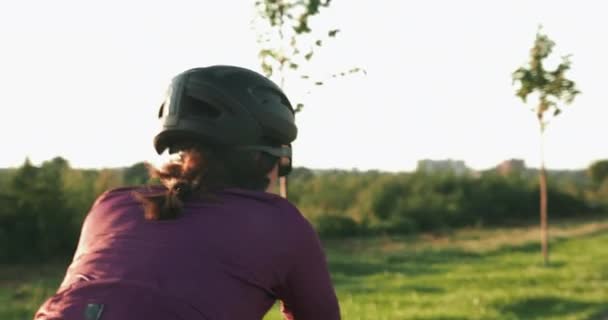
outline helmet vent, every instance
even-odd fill
[[[222,113],[219,109],[212,105],[206,102],[190,96],[189,95],[185,95],[182,97],[183,101],[184,114],[189,115],[195,117],[213,119],[219,118]]]
[[[165,104],[163,104],[165,103],[161,104],[158,114],[158,118],[162,118],[164,114]]]
[[[260,104],[265,105],[271,105],[275,103],[278,103],[283,105],[289,109],[293,112],[293,109],[291,105],[285,95],[278,91],[272,88],[263,86],[258,86],[251,89],[250,91],[253,96]]]

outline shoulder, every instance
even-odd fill
[[[116,203],[133,202],[137,202],[137,196],[140,195],[153,194],[163,192],[167,189],[163,186],[157,185],[153,186],[121,187],[107,190],[99,196],[98,196],[93,205],[95,207],[102,205]]]
[[[306,247],[317,242],[318,238],[317,232],[309,221],[299,209],[292,203],[286,199],[274,194],[273,205],[277,210],[273,218],[277,219],[283,234],[283,239],[292,241],[288,241],[292,246],[299,247]]]
[[[233,199],[237,202],[245,204],[247,206],[254,206],[257,204],[261,206],[267,207],[268,211],[275,212],[283,216],[298,220],[303,218],[303,216],[296,206],[286,199],[278,195],[261,191],[255,191],[239,189],[227,189],[222,192],[225,197]]]
[[[301,234],[302,232],[307,233],[315,232],[309,222],[295,205],[286,199],[275,194],[265,192],[236,189],[226,189],[223,193],[227,200],[234,200],[233,204],[241,208],[247,208],[253,214],[255,214],[256,218],[261,218],[260,213],[263,212],[265,217],[272,221],[272,225],[280,226],[280,228],[283,232]]]
[[[136,222],[143,218],[143,207],[140,200],[141,195],[157,193],[163,191],[163,187],[153,186],[148,186],[140,187],[123,187],[111,189],[106,191],[97,197],[85,219],[83,228],[89,230],[106,230],[114,227],[118,225],[125,225],[131,222]]]

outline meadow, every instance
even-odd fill
[[[414,235],[405,237],[393,236],[324,240],[330,268],[341,305],[343,319],[410,319],[419,320],[436,319],[441,320],[488,319],[579,319],[592,320],[608,318],[608,245],[608,219],[596,219],[592,221],[578,222],[565,220],[551,225],[551,253],[549,266],[543,266],[538,243],[538,229],[534,226],[491,228],[472,228]],[[60,281],[67,261],[59,261],[42,266],[30,265],[0,265],[0,319],[30,319],[41,302],[54,291]],[[275,307],[264,319],[281,319]]]

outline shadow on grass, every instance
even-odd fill
[[[608,308],[604,308],[600,311],[595,313],[588,318],[586,319],[589,320],[608,320]]]
[[[442,250],[422,250],[399,254],[394,254],[383,257],[373,255],[347,256],[349,255],[331,256],[328,262],[334,283],[342,289],[354,294],[366,294],[378,292],[389,293],[415,293],[428,295],[445,293],[445,288],[433,286],[405,284],[400,280],[420,276],[445,273],[453,263],[469,263],[480,259],[479,255],[461,250],[444,249]],[[369,281],[370,277],[376,280]]]
[[[534,241],[516,245],[504,245],[492,250],[481,252],[476,252],[455,248],[430,248],[419,250],[404,251],[381,256],[380,252],[373,254],[368,253],[364,254],[343,253],[331,256],[328,262],[332,274],[340,274],[351,277],[372,276],[376,274],[385,274],[389,273],[406,275],[410,277],[441,273],[454,264],[469,264],[482,263],[486,259],[515,254],[535,254],[540,252],[540,242]],[[562,243],[574,239],[589,238],[605,233],[604,230],[583,235],[572,237],[560,237],[551,240],[551,246],[556,247]],[[565,261],[551,260],[547,268],[559,269],[567,265]]]
[[[516,252],[519,253],[535,253],[541,251],[541,246],[540,241],[532,241],[521,244],[515,245],[504,245],[483,255],[498,255],[512,253]],[[588,239],[593,238],[599,236],[603,236],[607,234],[607,230],[601,229],[577,235],[565,236],[553,236],[549,239],[549,243],[550,247],[558,246],[562,243],[570,241],[574,239]]]
[[[409,294],[414,293],[421,295],[430,295],[443,294],[447,291],[441,287],[418,285],[400,285],[390,284],[390,281],[367,282],[356,278],[344,278],[338,277],[333,280],[341,289],[346,291],[350,294],[357,295],[365,295],[377,293],[381,293],[384,295],[391,295],[398,294],[396,295],[407,293]]]
[[[437,249],[431,248],[394,253],[384,256],[377,254],[350,255],[342,254],[330,256],[328,263],[331,273],[335,276],[338,283],[352,278],[367,277],[378,275],[384,276],[389,275],[397,276],[414,277],[428,275],[437,275],[448,271],[455,265],[483,263],[485,259],[512,253],[527,253],[539,251],[538,244],[534,243],[528,243],[518,246],[502,247],[494,251],[480,253],[454,248],[443,248]],[[561,261],[552,261],[548,268],[561,268],[566,264]]]
[[[401,287],[401,289],[409,292],[415,292],[421,294],[435,294],[444,293],[445,289],[437,287],[425,286],[416,285],[412,285],[410,286],[405,286]]]
[[[484,255],[477,253],[459,249],[447,248],[442,249],[431,249],[421,250],[399,255],[391,255],[386,257],[386,262],[390,264],[396,264],[409,263],[430,265],[447,263],[451,263],[456,261],[465,262],[482,258]]]
[[[335,256],[329,259],[329,268],[333,274],[339,274],[350,277],[372,276],[378,274],[384,274],[391,273],[397,275],[401,274],[409,277],[423,275],[440,273],[444,271],[441,267],[450,263],[456,262],[460,263],[471,262],[476,259],[480,259],[482,256],[478,254],[469,252],[462,250],[450,249],[432,250],[431,249],[398,254],[394,254],[378,259],[378,257],[370,257],[367,261],[365,256]]]
[[[329,267],[335,284],[350,292],[367,293],[385,290],[404,292],[417,292],[423,294],[435,294],[445,291],[441,286],[430,288],[413,288],[398,285],[405,283],[399,279],[407,278],[411,280],[417,277],[431,275],[440,275],[450,271],[459,266],[468,265],[474,270],[478,266],[483,269],[488,264],[488,260],[500,259],[501,266],[511,268],[525,267],[530,265],[530,260],[524,259],[509,259],[512,254],[536,254],[540,252],[540,246],[538,242],[528,242],[517,245],[507,245],[491,250],[483,252],[476,252],[464,249],[444,247],[445,248],[406,249],[388,254],[377,252],[372,253],[364,250],[359,254],[346,248],[335,252],[328,260]],[[604,234],[604,232],[593,232],[587,234],[570,237],[555,238],[551,243],[554,248],[567,241],[573,239],[590,238]],[[567,267],[568,261],[552,259],[546,268],[555,270]],[[550,304],[556,308],[561,308],[559,302],[546,300],[532,300],[527,302],[533,304]],[[581,305],[574,302],[568,305],[570,309]],[[536,279],[530,279],[528,284],[533,285]],[[541,264],[540,260],[534,263]],[[518,306],[513,304],[512,309]]]
[[[328,262],[334,283],[338,287],[351,293],[363,294],[388,291],[397,293],[414,292],[421,294],[440,294],[446,291],[442,286],[413,286],[405,283],[400,279],[407,279],[412,280],[417,277],[431,275],[440,275],[451,271],[455,267],[464,265],[484,267],[488,259],[519,253],[535,253],[539,251],[539,243],[525,243],[520,245],[507,246],[486,252],[476,252],[455,248],[432,248],[404,250],[384,255],[380,252],[356,254],[347,249],[329,256]],[[558,269],[566,266],[567,262],[552,260],[547,268]],[[501,260],[502,265],[512,263],[516,267],[526,262],[520,259],[513,262]],[[552,301],[527,301],[532,304],[536,303],[547,304]],[[555,245],[567,239],[556,239]],[[517,311],[517,304],[509,307]],[[570,304],[570,309],[578,306]],[[560,303],[555,303],[556,309]]]
[[[559,297],[538,297],[520,300],[514,303],[496,307],[500,312],[506,314],[513,314],[518,319],[527,319],[534,320],[549,319],[555,317],[561,317],[594,310],[603,306],[603,304],[592,302],[581,301],[566,299]]]
[[[469,320],[470,318],[455,316],[432,316],[430,317],[416,317],[410,318],[413,320]]]

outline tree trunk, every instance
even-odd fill
[[[547,180],[545,168],[544,151],[544,131],[545,125],[542,120],[542,115],[539,116],[540,126],[540,140],[540,169],[539,174],[540,196],[540,225],[541,247],[544,265],[547,266],[549,262],[548,233],[548,220],[547,205],[548,201],[547,196]]]
[[[287,177],[283,177],[285,176],[281,177],[280,177],[279,181],[280,185],[280,194],[282,197],[287,199],[288,195],[288,184]]]
[[[288,186],[287,177],[283,176],[279,178],[280,190],[280,196],[286,199],[287,199],[288,195]],[[284,66],[285,62],[281,60],[280,67],[280,87],[283,91],[285,86],[285,81]],[[282,42],[283,39],[283,34],[281,30],[282,29],[279,29],[280,33],[280,38]]]
[[[539,175],[540,185],[540,224],[541,244],[544,266],[548,265],[549,261],[548,252],[548,226],[547,203],[547,182],[545,169],[542,163]]]

